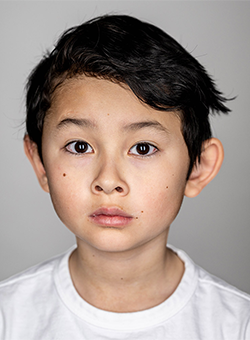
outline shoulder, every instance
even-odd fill
[[[226,334],[230,335],[232,339],[250,339],[250,296],[246,293],[229,284],[216,276],[210,274],[203,269],[197,266],[198,276],[198,282],[196,291],[194,297],[194,299],[197,303],[199,313],[202,318],[211,321],[214,326],[221,330],[222,334]]]
[[[225,338],[236,339],[250,339],[250,296],[221,279],[209,273],[197,265],[181,250],[175,251],[183,261],[185,265],[184,279],[186,280],[185,290],[187,291],[193,288],[186,305],[183,311],[187,320],[194,320],[196,327],[201,333],[205,329],[209,339]]]
[[[198,272],[198,282],[199,284],[198,288],[204,292],[204,294],[208,294],[208,295],[216,297],[216,298],[224,301],[224,303],[229,302],[226,304],[232,304],[234,307],[234,311],[238,306],[245,305],[249,307],[248,312],[250,312],[250,295],[240,290],[221,279],[209,273],[203,269],[196,265]]]
[[[48,325],[48,320],[52,320],[53,317],[60,308],[61,304],[58,298],[57,290],[55,282],[55,272],[62,263],[67,266],[67,260],[71,253],[71,249],[65,253],[55,257],[47,261],[32,267],[0,283],[0,339],[39,339],[42,333],[44,338],[51,338],[44,335],[45,330],[44,325]]]
[[[217,277],[206,272],[203,268],[197,267],[198,271],[198,283],[195,296],[198,302],[200,314],[208,317],[217,327],[221,329],[222,333],[230,335],[232,339],[250,339],[250,296],[240,290]]]
[[[49,260],[34,266],[1,282],[0,283],[0,309],[5,308],[6,304],[22,302],[27,298],[35,298],[37,292],[41,292],[47,289],[48,290],[53,284],[53,273],[56,266],[64,254],[52,258]]]
[[[190,259],[186,253],[181,250],[173,248],[184,263],[185,267],[185,271],[188,272],[189,279],[188,283],[196,286],[195,290],[203,298],[207,297],[209,298],[216,297],[216,300],[210,302],[212,303],[223,299],[224,304],[227,300],[229,304],[231,301],[235,308],[235,303],[243,304],[249,307],[250,305],[250,295],[240,290],[221,279],[209,273],[205,270],[196,264]]]
[[[1,282],[0,283],[0,291],[6,288],[13,286],[19,285],[23,283],[25,283],[25,285],[28,281],[32,281],[35,278],[40,275],[43,275],[53,270],[53,265],[56,259],[57,258],[54,258],[49,260],[31,267],[19,273],[14,275],[7,279]]]

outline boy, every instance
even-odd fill
[[[24,139],[25,152],[33,167],[42,188],[50,194],[55,209],[60,219],[76,236],[77,246],[66,253],[3,282],[0,288],[1,313],[0,324],[1,339],[192,339],[250,339],[250,297],[207,273],[194,264],[183,251],[166,246],[170,226],[178,213],[184,196],[195,197],[217,175],[223,160],[223,148],[219,140],[211,137],[209,113],[215,111],[226,113],[230,110],[223,104],[226,100],[216,88],[204,68],[176,42],[158,28],[128,16],[103,16],[69,30],[60,38],[54,50],[41,61],[30,76],[27,88],[27,132]]]

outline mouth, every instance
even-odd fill
[[[134,217],[130,215],[118,208],[100,208],[95,211],[89,216],[91,221],[101,226],[112,227],[123,227],[130,223],[133,218]]]

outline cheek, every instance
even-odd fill
[[[82,206],[84,201],[86,201],[85,197],[86,189],[86,183],[84,183],[84,178],[80,179],[76,178],[74,172],[69,170],[68,171],[61,169],[54,169],[53,173],[48,173],[48,183],[50,192],[50,196],[55,210],[59,217],[63,222],[67,224],[67,220],[71,217],[72,214],[78,214],[78,209],[82,214],[83,210]]]
[[[175,173],[171,173],[168,175],[162,176],[155,174],[152,180],[144,183],[141,187],[140,194],[141,202],[143,207],[143,211],[149,215],[159,216],[157,217],[162,218],[167,217],[171,219],[174,219],[178,212],[181,206],[184,194],[186,183],[185,177]]]

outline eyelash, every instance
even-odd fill
[[[65,150],[70,153],[75,155],[79,155],[93,153],[93,149],[87,142],[83,141],[71,141],[73,142],[69,142],[65,147]],[[77,152],[76,147],[79,148]],[[74,150],[71,149],[74,148]],[[88,150],[91,149],[91,151]]]
[[[141,157],[147,157],[151,156],[160,150],[155,146],[150,143],[146,142],[141,142],[136,144],[129,149],[129,154]],[[75,155],[79,155],[93,153],[93,149],[87,142],[79,140],[80,141],[73,141],[66,144],[65,149],[68,152]],[[141,150],[139,152],[138,149],[140,146]],[[131,152],[133,151],[131,150],[136,149],[136,151]]]
[[[130,154],[135,155],[141,157],[148,157],[153,155],[160,150],[155,146],[150,143],[146,142],[141,142],[134,145],[134,146],[130,148],[129,153]],[[137,148],[142,146],[145,151],[145,153],[144,154],[144,150],[141,154],[137,149],[137,153],[132,153],[131,150],[135,149],[133,148]]]

